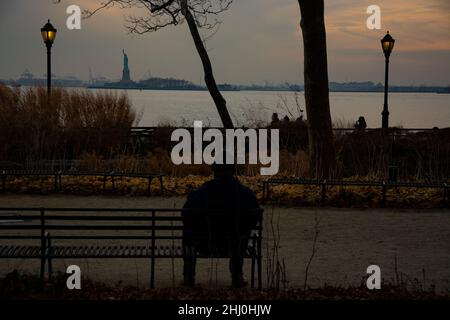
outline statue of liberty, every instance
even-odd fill
[[[128,64],[128,57],[123,48],[123,69],[122,82],[127,82],[131,81],[130,76],[130,72]]]

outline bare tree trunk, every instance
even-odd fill
[[[212,65],[198,30],[196,22],[189,9],[187,5],[187,1],[185,0],[181,2],[183,10],[182,12],[187,22],[193,39],[197,50],[202,62],[204,70],[204,79],[211,96],[213,99],[223,124],[225,128],[234,128],[233,123],[226,106],[226,101],[223,97],[218,88],[213,74]]]
[[[298,0],[301,13],[301,27],[303,36],[304,52],[304,74],[306,107],[308,123],[309,144],[311,172],[316,178],[331,177],[335,173],[336,159],[336,153],[334,143],[329,102],[329,95],[327,61],[326,34],[324,19],[324,0]]]

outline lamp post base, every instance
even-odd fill
[[[389,111],[387,110],[383,110],[382,115],[382,127],[383,129],[387,129],[389,126]]]

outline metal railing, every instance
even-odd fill
[[[159,179],[160,187],[160,193],[162,196],[164,191],[163,184],[163,178],[167,174],[159,173],[144,173],[122,172],[111,171],[107,172],[68,170],[2,170],[0,172],[2,184],[2,191],[7,192],[7,176],[36,177],[54,177],[54,188],[56,192],[60,191],[63,187],[62,182],[62,176],[93,177],[103,177],[103,192],[106,193],[106,185],[109,177],[112,185],[112,191],[115,191],[116,178],[121,177],[147,179],[147,195],[149,196],[152,194],[151,189],[151,184],[154,178]]]
[[[447,207],[450,207],[450,186],[448,182],[434,182],[430,183],[420,182],[400,181],[396,182],[392,181],[363,181],[329,180],[305,179],[299,178],[270,178],[263,181],[263,203],[270,199],[270,185],[279,185],[283,184],[298,185],[310,185],[320,187],[320,205],[325,207],[327,187],[337,186],[346,187],[344,186],[355,187],[376,187],[381,189],[382,201],[384,207],[386,204],[386,193],[389,188],[403,188],[436,189],[442,189],[443,193],[443,202],[446,203]]]

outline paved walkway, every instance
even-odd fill
[[[264,267],[263,265],[264,284],[267,284],[267,275],[271,273],[268,260],[274,261],[273,247],[274,233],[279,236],[278,262],[285,265],[285,274],[290,286],[303,286],[306,265],[311,255],[316,222],[318,220],[318,230],[317,251],[311,263],[308,284],[313,287],[320,286],[326,283],[334,285],[358,285],[366,273],[366,268],[373,263],[381,267],[383,280],[394,281],[398,277],[408,281],[417,280],[426,286],[435,285],[438,290],[450,290],[450,210],[410,210],[378,209],[374,210],[318,208],[286,208],[265,206],[265,214]],[[181,197],[164,198],[158,197],[89,197],[58,195],[39,196],[25,195],[0,195],[0,207],[34,206],[61,207],[181,207],[185,199]],[[149,261],[135,260],[67,260],[55,263],[54,270],[65,271],[64,265],[77,264],[81,267],[83,275],[98,280],[142,286],[149,286]],[[198,282],[206,286],[229,286],[229,278],[226,261],[199,261]],[[157,270],[156,274],[157,286],[166,286],[179,285],[181,278],[181,260],[157,261]],[[0,264],[0,275],[6,274],[16,268],[38,273],[39,262],[3,260]],[[395,272],[395,263],[397,259],[397,272]],[[247,267],[246,274],[250,275]]]

